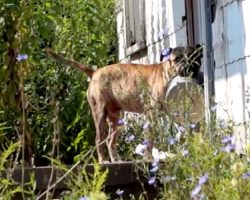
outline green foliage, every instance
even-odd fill
[[[108,199],[108,196],[103,192],[102,191],[105,182],[107,178],[108,170],[103,171],[98,163],[94,164],[94,171],[93,175],[87,174],[86,170],[86,166],[81,169],[78,172],[71,180],[68,184],[68,185],[71,190],[71,194],[65,196],[64,198],[65,200],[70,199],[77,199],[82,196],[85,196],[91,198],[89,199],[98,200],[104,200]]]
[[[36,165],[43,165],[51,163],[61,169],[65,174],[69,172],[65,164],[80,160],[93,143],[94,139],[94,128],[86,98],[86,92],[88,81],[85,75],[51,60],[44,54],[43,49],[49,47],[83,63],[100,67],[116,61],[115,0],[66,0],[62,1],[48,0],[0,0],[0,7],[0,139],[1,144],[0,157],[0,199],[10,199],[18,192],[24,193],[24,188],[17,186],[12,179],[11,172],[15,160],[13,153],[19,152],[20,147],[19,138],[21,134],[29,134]],[[156,172],[149,171],[147,162],[144,169],[146,178],[155,177],[157,182],[151,180],[159,192],[157,199],[230,199],[234,200],[248,199],[250,195],[250,184],[249,180],[250,172],[249,159],[250,153],[247,151],[243,158],[231,150],[225,149],[230,143],[222,144],[221,139],[225,136],[233,136],[234,125],[231,121],[227,127],[219,127],[215,124],[208,128],[204,125],[197,132],[187,123],[182,131],[175,129],[174,123],[164,119],[165,114],[156,110],[149,120],[150,127],[145,127],[146,120],[129,121],[128,126],[122,131],[128,133],[122,136],[119,147],[123,160],[141,161],[142,157],[134,154],[138,143],[143,143],[144,135],[154,137],[157,142],[156,148],[166,157],[157,167]],[[86,170],[88,159],[77,172],[70,172],[67,178],[70,192],[63,195],[63,199],[78,199],[85,196],[93,200],[109,199],[109,195],[104,193],[103,188],[108,174],[107,170],[103,170],[100,165],[94,163],[94,173],[90,175]],[[56,163],[54,159],[49,160],[45,155],[49,155],[53,145],[52,139],[55,131],[60,133],[60,150],[61,160]],[[36,179],[32,175],[30,181],[27,185],[25,193],[35,200]],[[27,54],[29,59],[22,61],[17,61],[17,54]],[[59,106],[59,112],[55,115],[55,101]],[[180,133],[180,139],[170,142]],[[141,194],[139,199],[144,199],[145,194]],[[136,136],[134,140],[128,137],[132,135]],[[56,121],[58,126],[54,126]]]
[[[15,194],[22,191],[22,188],[19,186],[17,186],[11,176],[11,170],[13,162],[10,159],[10,158],[14,152],[18,149],[19,145],[18,143],[10,143],[10,144],[7,148],[2,151],[0,151],[0,200],[11,200]]]
[[[208,128],[204,122],[199,125],[190,124],[188,123],[182,126],[174,127],[170,120],[164,122],[166,128],[162,127],[162,122],[161,115],[153,116],[154,122],[150,122],[150,126],[145,126],[145,122],[141,123],[137,121],[129,123],[130,129],[128,129],[128,134],[131,134],[131,129],[134,130],[135,139],[132,141],[121,140],[123,144],[118,147],[126,146],[131,149],[127,150],[127,159],[138,161],[146,157],[141,155],[135,155],[135,147],[138,143],[143,144],[143,139],[139,139],[137,135],[151,131],[157,141],[154,152],[161,152],[161,156],[157,153],[154,154],[154,165],[138,165],[138,168],[144,172],[145,178],[152,181],[150,184],[160,191],[155,199],[171,199],[175,200],[182,199],[227,199],[231,200],[240,199],[248,199],[250,195],[249,191],[250,187],[250,168],[249,161],[250,155],[248,149],[242,158],[235,150],[234,138],[234,131],[237,126],[233,121],[213,123]],[[137,128],[140,123],[141,129]]]
[[[92,200],[106,200],[108,199],[108,195],[103,192],[104,185],[106,181],[108,173],[108,169],[103,169],[99,164],[95,162],[90,166],[87,166],[87,163],[91,160],[89,159],[93,160],[91,155],[90,157],[86,158],[84,163],[82,164],[84,165],[78,165],[76,169],[77,170],[68,169],[68,167],[64,165],[64,164],[57,160],[52,160],[55,165],[57,169],[59,169],[66,174],[67,172],[67,177],[65,177],[67,186],[70,191],[66,192],[63,192],[62,197],[62,198],[66,200],[75,199],[79,199],[82,197],[87,197]],[[92,168],[93,172],[89,174],[90,168],[91,166]],[[79,161],[78,164],[80,163]]]
[[[60,149],[63,156],[62,160],[67,163],[72,163],[74,156],[86,150],[93,144],[94,138],[94,130],[90,112],[86,99],[86,91],[88,84],[87,79],[85,75],[53,61],[44,54],[43,49],[49,47],[65,54],[65,56],[72,57],[81,62],[91,65],[96,65],[100,67],[116,61],[116,42],[115,9],[115,0],[110,0],[106,1],[98,0],[69,1],[37,0],[26,1],[12,0],[1,0],[0,5],[0,79],[1,83],[0,88],[0,109],[4,111],[4,114],[0,116],[0,120],[5,121],[10,129],[5,130],[6,139],[11,139],[18,140],[17,131],[21,132],[22,128],[19,129],[19,125],[25,124],[26,130],[31,136],[33,146],[32,147],[36,165],[44,165],[49,164],[42,157],[50,152],[52,147],[53,117],[53,101],[58,99],[60,106],[59,120],[61,124],[60,131]],[[16,59],[17,54],[28,54],[28,60],[19,63]],[[24,89],[24,99],[21,98],[22,89]],[[24,109],[25,115],[25,119],[21,117]],[[21,85],[21,79],[25,81]]]

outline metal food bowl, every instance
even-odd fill
[[[205,113],[204,98],[204,94],[203,89],[198,83],[198,81],[192,78],[188,77],[175,76],[169,83],[167,89],[166,96],[167,110],[168,114],[172,120],[179,124],[192,123],[197,123],[204,119]]]

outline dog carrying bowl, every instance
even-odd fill
[[[204,98],[204,94],[202,86],[198,84],[198,80],[188,77],[175,76],[169,83],[167,89],[166,95],[167,111],[169,114],[170,118],[174,121],[179,124],[192,123],[197,123],[204,119],[205,113]]]

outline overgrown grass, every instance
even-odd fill
[[[141,163],[144,156],[144,147],[138,152],[138,144],[142,147],[146,145],[142,136],[148,131],[157,131],[152,135],[157,135],[157,141],[153,153],[154,160],[151,164],[137,165],[144,172],[144,176],[148,179],[148,184],[157,189],[158,193],[154,199],[206,199],[237,200],[248,199],[250,195],[250,168],[249,161],[250,151],[246,148],[244,155],[240,155],[235,152],[234,137],[234,126],[233,121],[221,123],[214,123],[213,128],[208,129],[205,123],[199,125],[189,124],[182,126],[177,126],[169,122],[163,126],[163,120],[160,116],[154,123],[142,119],[134,121],[130,118],[126,127],[122,130],[128,134],[123,134],[119,146],[125,160],[132,160],[136,164]],[[66,180],[69,191],[61,193],[62,199],[100,200],[113,199],[128,199],[127,196],[131,199],[148,199],[146,192],[135,198],[134,194],[126,194],[130,191],[117,190],[115,194],[111,194],[105,193],[104,187],[108,174],[108,170],[103,170],[99,164],[93,161],[94,148],[83,156],[76,164],[78,170],[71,170],[59,161],[53,160],[54,165],[61,170],[63,176]],[[6,170],[12,154],[17,147],[18,149],[18,144],[11,144],[8,149],[1,153],[0,164],[1,179],[0,190],[2,199],[11,199],[15,193],[25,190],[26,199],[40,199],[38,194],[35,194],[35,180],[31,181],[28,187],[22,188],[16,185],[11,178],[11,171]],[[91,175],[87,173],[86,166],[91,161],[94,165],[94,173]],[[155,125],[150,127],[151,123]],[[212,133],[207,130],[212,130]]]

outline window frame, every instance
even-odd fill
[[[146,37],[145,32],[146,34],[145,27],[146,29],[145,20],[145,0],[124,0],[125,6],[125,17],[126,37],[126,56],[128,56],[132,55],[141,50],[146,48]]]

